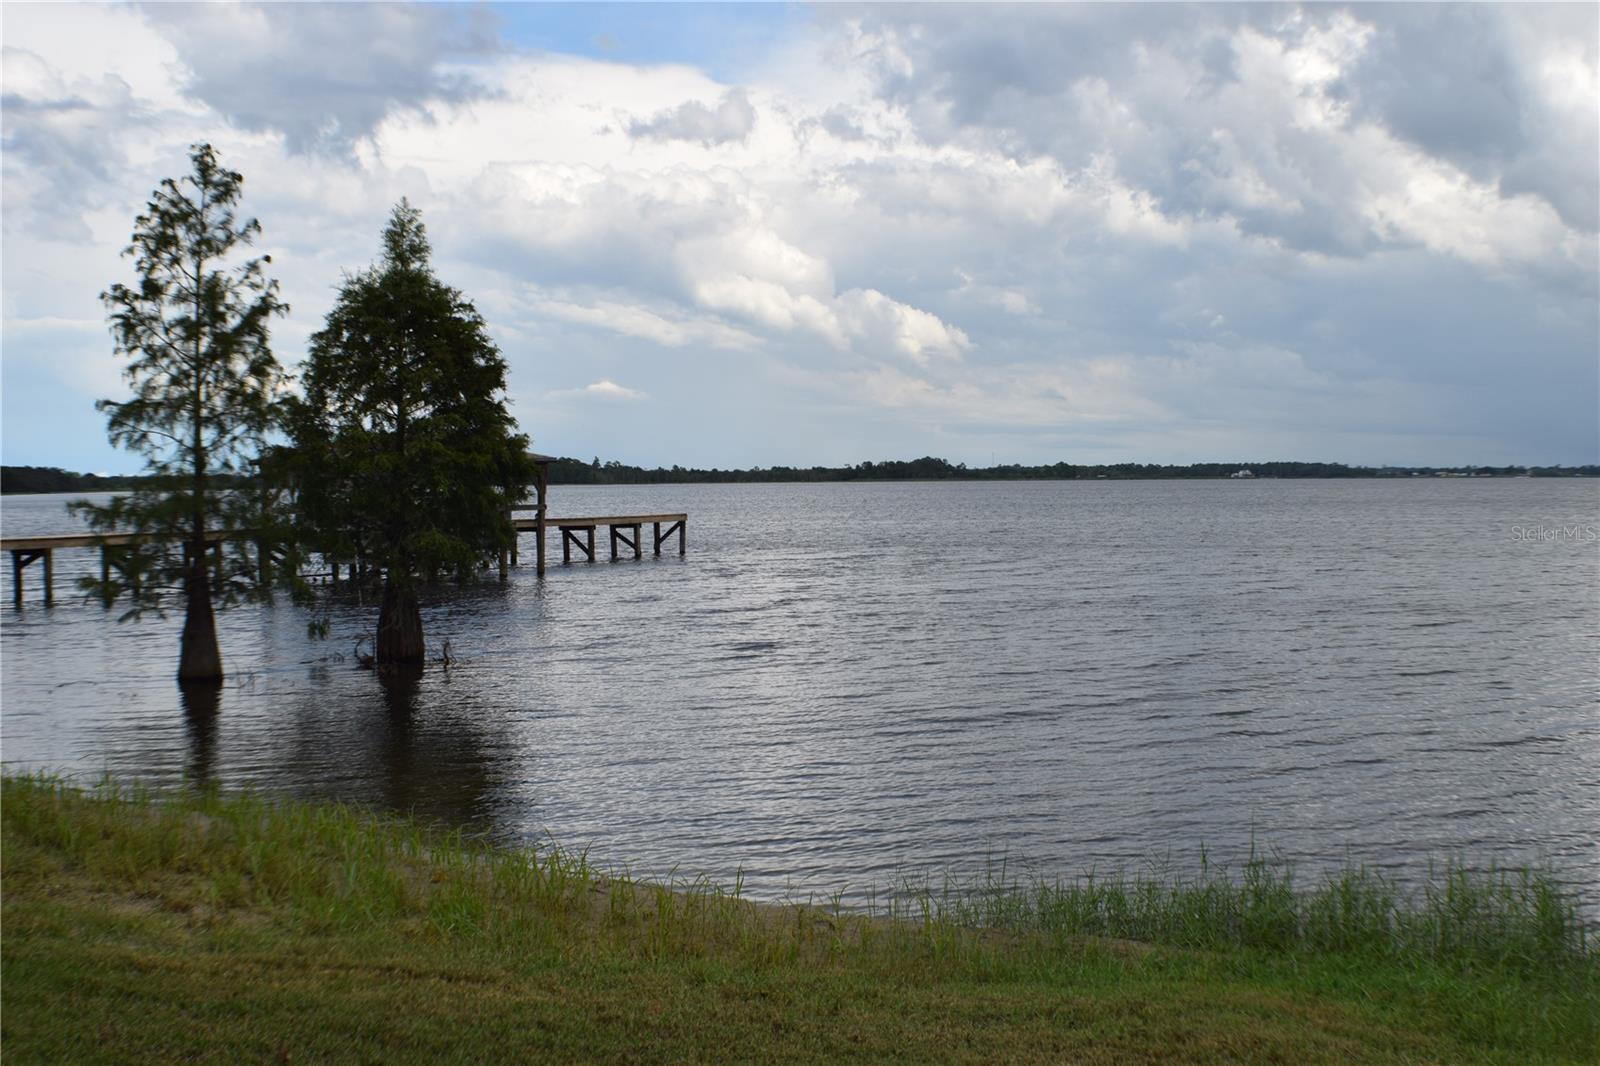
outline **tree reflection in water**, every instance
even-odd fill
[[[123,767],[166,766],[156,780],[183,781],[198,787],[255,788],[278,794],[363,805],[471,831],[488,831],[505,783],[513,777],[517,746],[504,715],[489,706],[470,672],[418,665],[365,671],[315,665],[311,687],[269,695],[263,686],[227,693],[229,716],[223,719],[224,685],[180,687],[181,718],[169,718],[167,729],[153,729],[146,723],[109,722],[107,732],[116,732],[123,759],[104,763],[105,770],[133,779],[140,775]]]
[[[180,685],[180,702],[184,715],[188,745],[184,771],[185,780],[202,787],[211,785],[215,773],[222,684],[213,682],[194,682]]]
[[[507,755],[507,744],[495,744],[482,728],[482,715],[473,713],[476,704],[469,686],[450,685],[449,673],[419,664],[396,664],[374,671],[378,691],[374,715],[356,715],[352,728],[341,733],[349,755],[369,764],[370,772],[360,776],[375,786],[377,793],[362,800],[427,821],[474,829],[487,829],[490,800],[507,768],[497,764]]]

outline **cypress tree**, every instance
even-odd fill
[[[271,257],[236,259],[260,232],[259,222],[238,218],[243,176],[222,166],[210,144],[199,144],[191,150],[192,172],[180,179],[164,179],[137,220],[127,255],[135,261],[137,285],[113,284],[103,295],[117,352],[130,360],[123,373],[134,395],[129,400],[100,400],[112,443],[143,455],[152,481],[104,506],[79,501],[72,506],[99,532],[130,531],[156,534],[151,541],[125,549],[120,567],[108,581],[85,579],[84,586],[109,604],[124,596],[132,605],[125,618],[161,608],[169,591],[181,590],[185,607],[178,671],[179,682],[218,682],[224,676],[212,602],[227,604],[262,591],[260,560],[250,559],[251,540],[235,536],[260,524],[262,492],[254,485],[261,449],[278,418],[286,379],[269,346],[269,320],[288,311],[263,268]]]
[[[304,394],[293,423],[300,528],[309,544],[337,558],[361,558],[381,575],[383,590],[375,646],[378,663],[420,662],[426,652],[418,596],[419,584],[444,576],[466,579],[513,540],[508,508],[521,500],[535,469],[504,400],[506,365],[473,303],[435,277],[420,213],[402,199],[383,234],[383,259],[368,270],[346,279],[323,329],[313,336],[303,378]]]

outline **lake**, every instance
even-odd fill
[[[57,552],[58,606],[40,607],[37,564],[26,606],[13,610],[7,568],[0,681],[0,748],[7,771],[37,768],[167,783],[189,779],[375,805],[524,843],[555,839],[642,875],[703,873],[765,897],[879,888],[906,872],[974,873],[995,859],[1050,875],[1197,865],[1199,853],[1237,863],[1254,843],[1311,872],[1352,860],[1406,879],[1433,861],[1551,862],[1592,906],[1600,901],[1600,482],[1574,479],[1410,479],[1404,480],[817,484],[552,488],[552,515],[688,511],[688,554],[561,567],[558,537],[546,579],[534,578],[531,535],[510,581],[434,590],[423,609],[431,656],[448,640],[455,663],[407,683],[358,669],[351,648],[375,626],[376,598],[345,586],[329,594],[330,637],[309,639],[306,611],[289,605],[239,608],[219,616],[228,681],[215,708],[184,707],[174,681],[179,617],[125,624],[69,589],[70,576],[98,566],[94,552]],[[71,530],[61,497],[8,497],[0,516],[6,534]]]

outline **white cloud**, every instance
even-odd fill
[[[569,322],[596,327],[624,335],[648,340],[667,348],[682,348],[695,345],[702,345],[731,350],[742,350],[759,346],[759,338],[713,318],[690,316],[669,308],[654,310],[621,299],[595,298],[586,300],[546,294],[535,290],[528,295],[531,307],[539,313]]]
[[[625,387],[609,380],[601,380],[580,388],[568,390],[559,390],[548,394],[553,398],[587,398],[605,401],[638,401],[648,398],[642,391]]]
[[[1278,445],[1369,435],[1375,450],[1426,432],[1433,455],[1347,455],[1352,459],[1449,458],[1462,429],[1531,460],[1593,458],[1596,319],[1595,12],[1488,8],[1024,7],[1006,16],[958,5],[823,10],[775,55],[747,57],[739,82],[720,80],[688,60],[644,65],[501,47],[458,9],[338,5],[160,9],[5,7],[4,230],[7,449],[34,447],[11,414],[50,410],[63,449],[101,434],[89,401],[117,387],[97,293],[131,271],[117,256],[152,186],[182,171],[188,143],[208,138],[246,178],[245,199],[295,312],[275,330],[279,354],[293,364],[347,272],[373,262],[386,212],[404,194],[424,210],[441,276],[478,300],[505,352],[543,448],[593,454],[592,428],[537,400],[564,383],[563,398],[650,395],[617,433],[641,461],[746,463],[772,438],[792,461],[832,461],[867,442],[889,454],[1013,446],[1018,458],[1059,459],[1067,448],[1215,447],[1224,424]],[[46,396],[15,384],[31,377],[66,383]],[[753,411],[740,438],[722,412]],[[658,410],[695,428],[666,435]],[[103,448],[80,465],[107,466]]]
[[[839,297],[839,317],[847,333],[862,340],[868,349],[889,350],[918,364],[925,364],[934,357],[955,358],[972,345],[965,332],[942,321],[935,315],[892,299],[874,289],[851,289]]]

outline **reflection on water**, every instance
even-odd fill
[[[210,785],[214,777],[219,716],[223,685],[196,682],[178,685],[181,706],[188,731],[190,757],[185,766],[185,777],[200,786]]]
[[[423,607],[433,655],[448,638],[457,664],[404,673],[359,669],[349,649],[375,624],[376,603],[348,586],[330,595],[331,639],[308,640],[303,612],[288,605],[227,611],[218,617],[229,679],[221,689],[180,691],[172,679],[180,618],[117,626],[101,608],[73,600],[3,612],[0,736],[6,766],[251,787],[380,806],[522,842],[552,837],[651,875],[676,867],[728,880],[742,866],[755,892],[875,886],[909,866],[973,870],[997,853],[1062,874],[1168,857],[1181,867],[1203,846],[1234,857],[1259,840],[1306,864],[1357,860],[1402,876],[1431,857],[1555,862],[1600,901],[1599,544],[1593,539],[1526,541],[1514,529],[1600,527],[1600,486],[1588,481],[1444,482],[1066,483],[648,487],[557,491],[556,506],[591,513],[689,510],[696,532],[689,555],[556,567],[542,583],[520,567],[510,583],[433,589]],[[5,501],[7,533],[61,529],[60,500]],[[58,556],[58,589],[95,560]]]
[[[492,724],[468,712],[471,696],[441,667],[405,666],[368,670],[342,664],[344,698],[330,705],[324,688],[304,690],[292,704],[289,730],[261,738],[252,730],[248,735],[278,746],[272,757],[274,786],[286,785],[296,794],[361,803],[410,813],[429,821],[478,830],[495,829],[490,815],[498,783],[507,777],[511,768],[497,764],[515,749],[507,739],[494,737]],[[455,700],[459,694],[469,701],[464,707]],[[327,685],[326,667],[319,664],[321,673]]]

